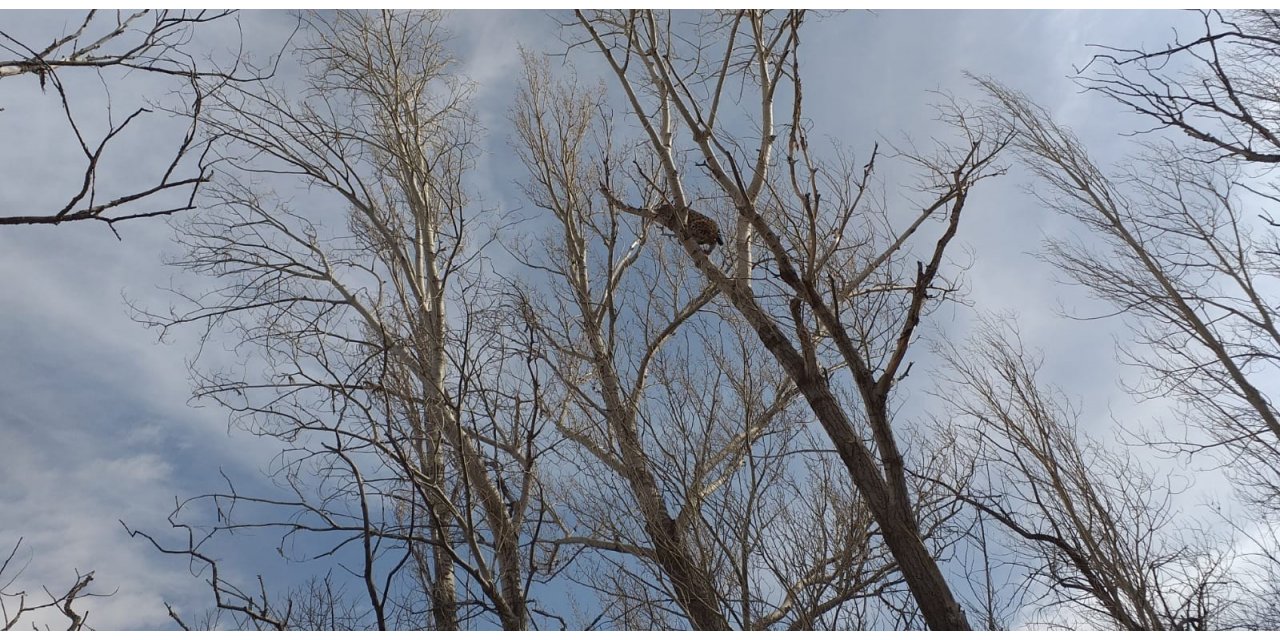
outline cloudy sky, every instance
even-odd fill
[[[116,595],[87,605],[95,628],[169,627],[162,600],[194,613],[208,605],[208,592],[180,560],[157,554],[142,541],[129,538],[118,521],[162,534],[175,499],[222,488],[221,471],[250,487],[278,450],[227,426],[227,416],[216,408],[191,405],[187,360],[194,355],[197,335],[179,332],[166,342],[131,319],[125,299],[145,308],[167,309],[170,284],[201,286],[198,280],[163,265],[173,232],[162,220],[148,220],[122,226],[120,241],[102,224],[0,228],[0,555],[24,537],[20,561],[30,561],[18,584],[29,589],[70,584],[76,571],[96,570],[95,592]],[[858,151],[877,140],[926,139],[934,128],[931,91],[945,89],[962,96],[974,94],[963,73],[988,75],[1031,96],[1077,133],[1099,159],[1117,160],[1129,144],[1119,135],[1139,125],[1098,96],[1082,95],[1068,77],[1093,54],[1088,44],[1157,45],[1171,40],[1173,26],[1194,22],[1194,16],[1169,12],[882,11],[843,13],[812,22],[803,46],[808,114],[825,137]],[[1051,272],[1031,255],[1047,234],[1072,233],[1066,222],[1041,209],[1024,191],[1026,175],[1018,172],[983,184],[969,206],[959,240],[973,253],[969,295],[977,309],[1019,310],[1026,342],[1044,350],[1051,378],[1084,400],[1085,425],[1105,433],[1114,414],[1124,419],[1151,418],[1157,408],[1134,405],[1117,390],[1113,338],[1124,330],[1117,322],[1084,323],[1063,319],[1055,309],[1089,307],[1081,292],[1053,282]],[[522,207],[514,181],[525,176],[512,161],[507,113],[518,82],[518,49],[563,52],[555,16],[540,12],[453,13],[453,48],[465,74],[477,83],[476,106],[484,125],[483,154],[473,178],[488,206],[507,211]],[[5,215],[37,214],[58,208],[81,167],[52,93],[43,93],[34,75],[0,79],[0,211]],[[157,114],[121,143],[100,180],[105,187],[128,184],[156,169],[155,149],[172,144],[176,124]],[[47,42],[78,18],[74,12],[0,12],[2,30],[33,45]],[[246,50],[264,57],[279,47],[295,22],[287,13],[248,12],[241,15]],[[109,78],[117,119],[144,97],[161,101],[174,87],[162,80],[138,76]],[[243,539],[227,553],[228,567],[241,577],[275,570],[272,539]],[[94,74],[63,76],[87,118],[106,104],[101,82]],[[235,33],[225,31],[199,37],[193,45],[216,57],[235,45]],[[955,330],[963,330],[969,310],[945,310]]]

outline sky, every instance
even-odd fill
[[[202,287],[200,280],[164,265],[164,255],[174,253],[171,228],[161,220],[123,224],[119,240],[102,224],[80,223],[54,227],[0,227],[0,556],[21,536],[27,567],[18,584],[31,589],[69,584],[77,571],[96,570],[94,592],[115,594],[86,604],[95,628],[170,628],[162,602],[195,613],[210,604],[209,592],[181,560],[156,553],[143,541],[129,537],[120,523],[162,534],[175,500],[222,488],[221,472],[250,487],[261,482],[279,446],[229,428],[225,412],[190,402],[189,359],[195,355],[198,335],[180,331],[164,341],[132,319],[126,302],[161,311],[171,304],[170,285]],[[1099,11],[850,11],[809,23],[801,54],[806,76],[806,108],[820,136],[863,154],[875,140],[900,141],[905,132],[925,141],[938,126],[930,106],[936,89],[974,97],[966,72],[990,76],[1031,96],[1076,133],[1103,164],[1119,160],[1130,142],[1119,136],[1141,125],[1099,96],[1083,94],[1068,77],[1093,54],[1088,44],[1156,45],[1169,41],[1173,25],[1192,23],[1194,16],[1170,12]],[[975,309],[1018,311],[1026,342],[1044,351],[1049,379],[1084,401],[1083,425],[1104,437],[1118,420],[1150,420],[1163,408],[1133,403],[1118,390],[1113,342],[1125,334],[1119,321],[1078,322],[1055,311],[1099,308],[1078,290],[1055,282],[1051,270],[1032,255],[1046,236],[1074,232],[1065,220],[1043,209],[1025,192],[1028,176],[1017,171],[982,185],[970,204],[958,240],[972,255],[968,295]],[[475,106],[485,130],[473,179],[487,206],[507,212],[523,208],[515,182],[525,176],[510,150],[509,108],[518,82],[519,48],[561,54],[565,48],[554,16],[540,11],[457,12],[448,21],[461,71],[476,83]],[[33,75],[0,80],[0,211],[10,216],[56,209],[80,167],[52,93],[42,93]],[[164,158],[154,150],[170,143],[179,125],[157,113],[122,141],[101,180],[103,190],[144,179]],[[250,11],[241,14],[245,50],[264,57],[279,48],[295,21],[287,13]],[[45,42],[77,18],[74,12],[0,12],[3,29],[23,41]],[[233,577],[288,570],[273,554],[274,537],[239,540],[225,558]],[[111,103],[117,118],[143,99],[165,100],[172,83],[139,75],[112,79]],[[106,98],[95,75],[65,76],[86,116],[102,112]],[[192,45],[217,57],[236,45],[234,32],[199,36]],[[961,333],[974,316],[969,308],[955,307],[938,312],[951,331]],[[585,74],[596,62],[580,54],[569,58]],[[926,403],[922,388],[910,396]]]

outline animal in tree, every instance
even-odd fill
[[[678,237],[691,239],[708,253],[716,246],[725,244],[715,220],[688,207],[683,208],[683,217],[679,208],[669,203],[664,203],[653,209],[652,218],[658,223],[676,233]]]

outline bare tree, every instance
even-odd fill
[[[1120,348],[1125,357],[1149,372],[1149,384],[1136,390],[1149,397],[1173,396],[1181,401],[1186,425],[1197,427],[1198,432],[1166,434],[1162,443],[1186,452],[1217,450],[1258,505],[1274,510],[1280,502],[1280,421],[1270,399],[1280,346],[1271,290],[1280,271],[1273,228],[1254,222],[1248,212],[1257,202],[1250,196],[1263,195],[1229,160],[1205,163],[1167,144],[1149,144],[1146,155],[1113,178],[1093,163],[1077,139],[1021,95],[988,79],[982,82],[1022,133],[1015,144],[1045,186],[1040,195],[1047,206],[1077,219],[1101,238],[1102,243],[1051,239],[1046,246],[1047,258],[1064,273],[1125,314],[1138,336],[1136,345]]]
[[[1274,390],[1266,383],[1280,349],[1280,334],[1274,328],[1272,283],[1277,274],[1275,220],[1266,208],[1280,197],[1266,173],[1280,158],[1280,122],[1277,118],[1277,66],[1280,62],[1280,13],[1271,10],[1217,11],[1201,11],[1202,33],[1186,42],[1176,34],[1173,43],[1150,50],[1112,48],[1095,58],[1079,82],[1155,121],[1155,129],[1184,134],[1191,144],[1161,147],[1123,183],[1134,188],[1139,202],[1151,204],[1150,214],[1105,223],[1134,237],[1126,252],[1144,263],[1163,302],[1159,315],[1173,317],[1172,330],[1143,332],[1159,354],[1143,361],[1158,379],[1156,392],[1172,389],[1185,401],[1195,422],[1206,427],[1209,438],[1184,444],[1191,449],[1222,447],[1225,459],[1238,461],[1237,476],[1259,504],[1275,510],[1280,493],[1276,471],[1280,453],[1280,421],[1269,399]],[[1103,293],[1103,297],[1127,307],[1129,297]],[[1151,314],[1143,308],[1138,312],[1145,321]]]
[[[1275,558],[1252,529],[1269,526],[1280,506],[1280,424],[1272,401],[1280,334],[1276,331],[1274,289],[1277,272],[1277,224],[1269,210],[1280,194],[1269,172],[1278,160],[1276,72],[1280,42],[1276,11],[1200,11],[1201,33],[1149,50],[1109,48],[1082,71],[1079,83],[1136,111],[1169,138],[1149,139],[1142,155],[1117,171],[1099,169],[1078,140],[1025,97],[991,80],[981,81],[1021,131],[1018,148],[1046,186],[1041,197],[1051,207],[1079,220],[1105,243],[1055,241],[1048,244],[1048,260],[1128,318],[1139,339],[1121,352],[1149,374],[1134,391],[1145,397],[1172,397],[1180,402],[1182,428],[1146,438],[1157,446],[1186,454],[1207,453],[1228,469],[1242,493],[1263,515],[1257,524],[1222,516],[1235,533],[1237,546],[1245,559],[1236,576],[1249,601],[1263,603],[1274,599]],[[1274,617],[1263,604],[1231,612],[1223,626],[1265,627]]]
[[[609,206],[593,186],[609,178],[598,168],[618,165],[602,92],[584,90],[573,81],[555,81],[547,65],[526,55],[526,76],[514,113],[520,154],[532,174],[524,189],[529,200],[555,217],[553,229],[516,249],[524,264],[548,280],[521,279],[518,296],[539,339],[538,353],[554,371],[557,385],[547,387],[542,398],[567,444],[558,449],[558,512],[573,519],[560,545],[581,550],[568,577],[587,586],[604,607],[594,624],[625,628],[808,629],[848,625],[858,614],[844,613],[856,599],[876,599],[899,580],[883,547],[873,542],[876,527],[862,501],[833,468],[830,452],[816,452],[811,418],[796,404],[797,388],[767,357],[746,324],[732,317],[686,261],[664,247],[662,237],[681,228],[655,206],[653,216],[632,216]]]
[[[535,401],[541,373],[527,360],[527,334],[487,290],[481,257],[485,242],[463,183],[472,148],[467,84],[454,76],[438,12],[342,12],[305,17],[308,40],[298,51],[309,75],[301,98],[266,83],[223,87],[198,118],[220,140],[221,168],[209,193],[212,209],[187,223],[179,240],[189,251],[178,265],[220,279],[219,289],[188,298],[189,308],[148,320],[165,328],[188,323],[230,328],[261,372],[203,373],[197,394],[227,406],[246,428],[286,444],[280,476],[290,495],[282,498],[245,496],[233,488],[195,500],[218,506],[215,532],[271,526],[284,530],[284,542],[311,534],[333,542],[312,558],[333,557],[354,563],[362,627],[456,629],[493,623],[510,630],[537,625],[530,588],[554,566],[555,548],[538,549],[539,541],[554,530],[539,480],[543,417]],[[307,606],[267,606],[265,588],[256,600],[221,582],[214,573],[210,581],[219,605],[278,629],[338,618],[315,612],[350,609],[327,590],[302,592]],[[295,188],[325,195],[305,218],[258,178],[293,178]],[[232,506],[248,503],[293,513],[289,519],[266,522],[234,520]],[[200,551],[207,539],[191,536],[185,546],[160,545],[214,572],[216,560]]]
[[[1006,133],[986,129],[958,108],[947,111],[964,141],[931,155],[908,149],[900,155],[922,169],[920,213],[896,224],[888,212],[869,210],[864,199],[877,158],[874,151],[861,169],[822,161],[808,143],[809,125],[803,116],[799,48],[804,11],[709,14],[695,24],[678,23],[674,14],[640,11],[576,12],[576,25],[587,46],[599,52],[621,88],[646,142],[641,167],[653,166],[653,173],[639,171],[629,186],[605,176],[601,188],[613,209],[648,218],[656,205],[671,204],[679,211],[718,210],[735,232],[718,265],[687,234],[676,237],[715,295],[722,295],[751,328],[807,402],[869,508],[928,626],[935,629],[968,629],[968,624],[921,532],[897,432],[892,423],[891,396],[895,385],[910,369],[907,354],[922,318],[950,289],[940,271],[972,186],[1002,170],[991,163],[1009,140]],[[728,88],[753,95],[735,102],[752,110],[731,118],[722,113]],[[932,248],[921,247],[915,234],[941,218],[942,224]],[[789,119],[781,125],[774,114],[783,89],[791,94]],[[848,386],[857,391],[851,398],[840,391]],[[924,248],[919,261],[907,256]]]
[[[106,222],[114,232],[116,222],[167,215],[196,208],[194,202],[197,187],[208,180],[204,146],[197,138],[195,126],[209,85],[249,82],[267,75],[250,69],[239,56],[226,68],[197,61],[187,49],[198,29],[211,23],[233,19],[230,11],[170,11],[104,12],[88,11],[77,26],[51,38],[47,46],[24,41],[7,31],[0,30],[0,80],[14,82],[22,76],[38,80],[42,92],[52,86],[67,124],[85,161],[79,185],[55,212],[0,212],[0,225],[55,224],[84,220]],[[118,121],[111,111],[111,86],[130,73],[173,77],[189,108],[183,116],[192,122],[184,135],[178,137],[166,153],[167,166],[145,186],[122,189],[114,185],[98,184],[108,155],[118,147],[123,132],[154,109],[140,106]],[[107,90],[106,101],[92,110],[106,115],[105,131],[85,113],[75,94],[75,82],[93,81],[96,74]],[[25,145],[37,149],[34,140]],[[25,144],[11,139],[10,144]]]
[[[1231,601],[1230,552],[1220,550],[1227,541],[1205,536],[1180,519],[1171,501],[1178,490],[1170,477],[1147,470],[1128,453],[1114,451],[1080,430],[1077,409],[1057,390],[1039,382],[1040,358],[1026,350],[1012,322],[985,319],[966,346],[942,345],[941,353],[951,371],[950,380],[937,394],[945,402],[946,428],[959,430],[955,443],[978,462],[978,471],[968,484],[955,488],[958,496],[1011,533],[1027,574],[1038,584],[1043,608],[1053,617],[1126,630],[1202,630],[1221,627],[1223,615]]]

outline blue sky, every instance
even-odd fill
[[[186,360],[194,355],[197,335],[179,331],[166,344],[130,318],[123,298],[160,310],[172,302],[163,288],[175,284],[200,289],[200,281],[163,265],[162,255],[175,250],[167,224],[153,220],[123,225],[119,242],[104,225],[83,223],[56,227],[0,227],[0,529],[0,550],[22,535],[31,561],[21,582],[29,587],[70,583],[74,569],[98,571],[94,589],[116,595],[88,605],[96,628],[168,627],[162,599],[191,612],[208,605],[208,590],[186,572],[186,563],[154,553],[144,542],[129,539],[118,522],[161,533],[175,498],[222,488],[219,469],[248,486],[259,483],[279,445],[228,429],[225,412],[191,405]],[[828,138],[861,154],[876,140],[900,141],[904,132],[923,141],[940,130],[930,106],[934,89],[974,96],[964,72],[987,75],[1030,95],[1076,132],[1103,164],[1120,159],[1129,142],[1117,135],[1140,125],[1099,96],[1083,95],[1067,76],[1092,55],[1088,43],[1157,44],[1170,40],[1172,26],[1195,21],[1193,16],[1169,12],[881,11],[841,13],[810,24],[801,52],[806,75],[806,110],[817,126],[811,139]],[[1161,408],[1134,404],[1119,391],[1112,339],[1125,331],[1118,321],[1084,323],[1063,319],[1056,308],[1097,309],[1079,290],[1053,283],[1051,270],[1031,256],[1046,235],[1073,232],[1065,220],[1041,209],[1023,190],[1028,176],[1017,171],[984,184],[972,200],[958,239],[974,256],[966,279],[975,309],[1019,311],[1027,343],[1044,350],[1050,379],[1085,400],[1083,424],[1105,434],[1112,418],[1151,419]],[[449,22],[462,72],[478,84],[474,102],[486,131],[473,181],[487,208],[529,211],[513,182],[525,176],[510,150],[508,113],[520,70],[518,48],[558,53],[564,50],[554,18],[540,11],[455,12]],[[0,78],[0,211],[15,214],[50,209],[67,187],[65,167],[76,160],[52,95],[41,94],[35,77]],[[158,116],[122,145],[102,183],[125,185],[157,162],[153,148],[174,133],[174,124]],[[285,12],[242,13],[246,48],[259,56],[273,53],[294,23]],[[18,37],[44,42],[74,18],[75,13],[5,12],[5,28]],[[274,537],[226,549],[228,567],[243,576],[272,569]],[[141,95],[162,99],[171,86],[161,80],[132,75],[113,91],[113,108],[123,114]],[[95,76],[68,76],[87,114],[105,104]],[[973,312],[960,306],[941,310],[937,320],[961,335]],[[225,32],[195,41],[217,55],[231,45]],[[587,79],[596,61],[579,54],[570,58]],[[927,403],[922,388],[909,397]]]

